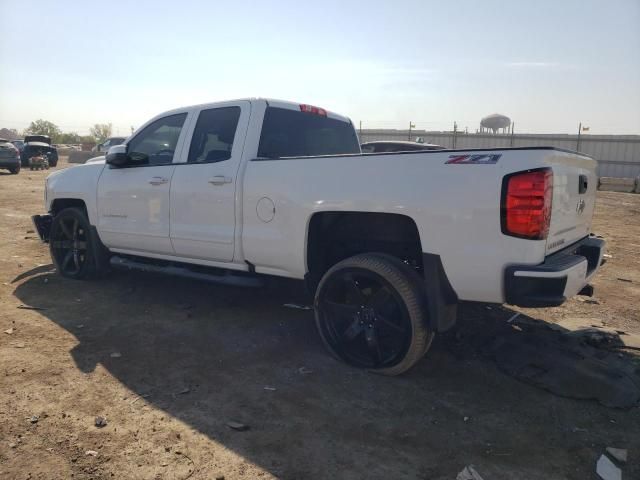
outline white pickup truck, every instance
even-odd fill
[[[454,325],[458,301],[506,303],[524,306],[556,306],[575,294],[591,294],[590,280],[602,262],[604,242],[590,233],[597,183],[596,162],[585,155],[546,147],[475,150],[447,150],[362,154],[354,127],[350,119],[310,105],[263,99],[249,99],[181,108],[161,114],[142,126],[122,145],[111,147],[105,158],[53,173],[46,179],[45,196],[46,215],[34,215],[34,222],[42,239],[50,244],[51,256],[61,276],[78,279],[104,274],[112,266],[174,273],[236,285],[259,285],[263,274],[305,280],[313,295],[317,329],[330,352],[349,364],[389,375],[403,373],[425,355],[434,335]]]

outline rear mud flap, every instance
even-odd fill
[[[426,292],[429,323],[429,327],[436,332],[443,332],[450,329],[455,325],[457,317],[457,309],[458,297],[449,282],[443,267],[440,257],[434,254],[423,253],[423,273],[425,280],[425,290]]]

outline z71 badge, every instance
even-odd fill
[[[448,164],[496,164],[500,158],[502,154],[475,154],[471,155],[450,155],[449,160],[444,163]]]

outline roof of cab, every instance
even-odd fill
[[[300,109],[300,105],[305,105],[305,103],[258,97],[250,97],[246,98],[233,99],[215,102],[192,105],[178,108],[162,113],[158,116],[174,113],[179,113],[194,108],[214,108],[219,105],[237,102],[246,101],[254,103],[261,102],[265,102],[269,106],[299,111]],[[328,110],[323,108],[327,113],[328,117],[351,123],[351,120],[347,117]]]

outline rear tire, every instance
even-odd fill
[[[85,212],[79,208],[66,208],[58,213],[53,220],[50,235],[50,253],[57,270],[64,277],[76,279],[87,279],[94,278],[104,275],[108,270],[108,251],[102,244],[95,231],[91,226]]]
[[[338,263],[328,270],[319,283],[315,298],[315,314],[317,328],[326,347],[337,358],[351,365],[385,375],[398,375],[408,370],[424,356],[434,338],[434,332],[428,329],[426,303],[423,281],[415,271],[400,260],[389,255],[377,253],[368,253],[354,256]]]
[[[17,167],[9,169],[10,173],[15,175],[19,173],[20,171],[20,166],[17,166]]]

